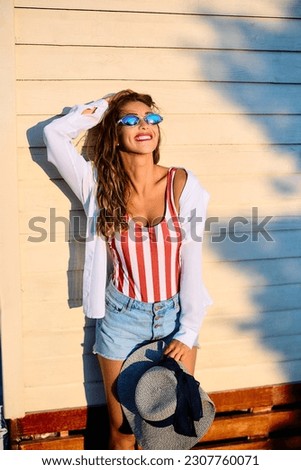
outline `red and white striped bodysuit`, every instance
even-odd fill
[[[174,201],[173,190],[173,184],[176,168],[170,168],[167,177],[167,183],[165,195],[165,213],[163,218],[158,224],[151,226],[143,226],[132,219],[128,219],[129,225],[128,231],[118,233],[108,241],[113,258],[114,268],[112,282],[117,289],[129,297],[145,302],[156,302],[168,299],[179,292],[180,266],[180,253],[182,241],[182,234],[179,220]]]

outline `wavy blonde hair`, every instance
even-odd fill
[[[118,127],[117,122],[121,116],[121,110],[127,103],[135,101],[141,102],[145,104],[153,110],[157,110],[155,103],[150,95],[138,93],[128,89],[116,93],[111,99],[108,108],[99,124],[89,131],[87,141],[93,143],[93,159],[94,165],[97,171],[97,200],[100,211],[97,219],[97,223],[96,227],[98,235],[102,235],[107,238],[117,232],[128,229],[128,225],[126,220],[127,208],[130,193],[131,185],[130,179],[125,169],[119,152],[119,148],[117,144],[118,138]],[[153,153],[153,160],[154,164],[158,164],[160,157],[159,149],[161,137],[159,129],[159,137],[158,144]]]

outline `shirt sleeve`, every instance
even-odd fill
[[[69,112],[64,116],[54,120],[44,128],[43,134],[44,140],[47,150],[47,157],[48,161],[55,165],[63,178],[67,183],[81,202],[85,204],[87,198],[90,190],[93,179],[91,162],[87,162],[77,151],[72,142],[82,131],[85,131],[97,125],[108,106],[108,102],[104,98],[84,105],[77,105],[71,108]],[[82,114],[84,110],[90,108],[96,108],[94,112],[90,114]]]
[[[189,171],[186,183],[180,199],[180,219],[183,239],[181,251],[180,303],[181,307],[180,327],[174,338],[182,342],[191,348],[196,343],[201,325],[206,312],[206,307],[210,305],[212,302],[203,281],[202,270],[202,248],[207,206],[209,198],[207,191],[202,187],[194,174]]]

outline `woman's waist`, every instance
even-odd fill
[[[140,300],[141,296],[139,293],[134,296],[128,295],[124,292],[118,288],[118,284],[116,285],[113,277],[107,287],[106,296],[110,298],[116,302],[122,307],[129,308],[137,308],[144,311],[152,313],[158,310],[166,308],[177,308],[179,305],[179,292],[174,293],[173,295],[167,298],[161,298],[157,300],[154,299],[151,301]]]

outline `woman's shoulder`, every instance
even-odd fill
[[[188,193],[193,192],[196,190],[207,192],[202,185],[198,176],[194,172],[187,168],[183,167],[176,167],[174,166],[170,167],[166,167],[160,166],[161,169],[166,175],[173,170],[175,172],[174,181],[174,189],[177,189],[179,193]]]
[[[180,197],[185,187],[187,179],[187,173],[185,169],[183,168],[175,168],[175,174],[173,183],[173,187],[175,199],[179,204]]]
[[[169,170],[174,170],[175,172],[174,182],[174,186],[182,189],[182,191],[190,190],[201,184],[200,183],[198,177],[190,170],[186,168],[182,167],[173,167]]]
[[[202,201],[206,204],[208,202],[209,194],[206,189],[202,185],[199,178],[195,173],[187,168],[183,170],[186,172],[186,182],[183,188],[181,195],[181,199],[180,203],[184,203],[190,201],[194,203],[194,204],[198,201]]]

